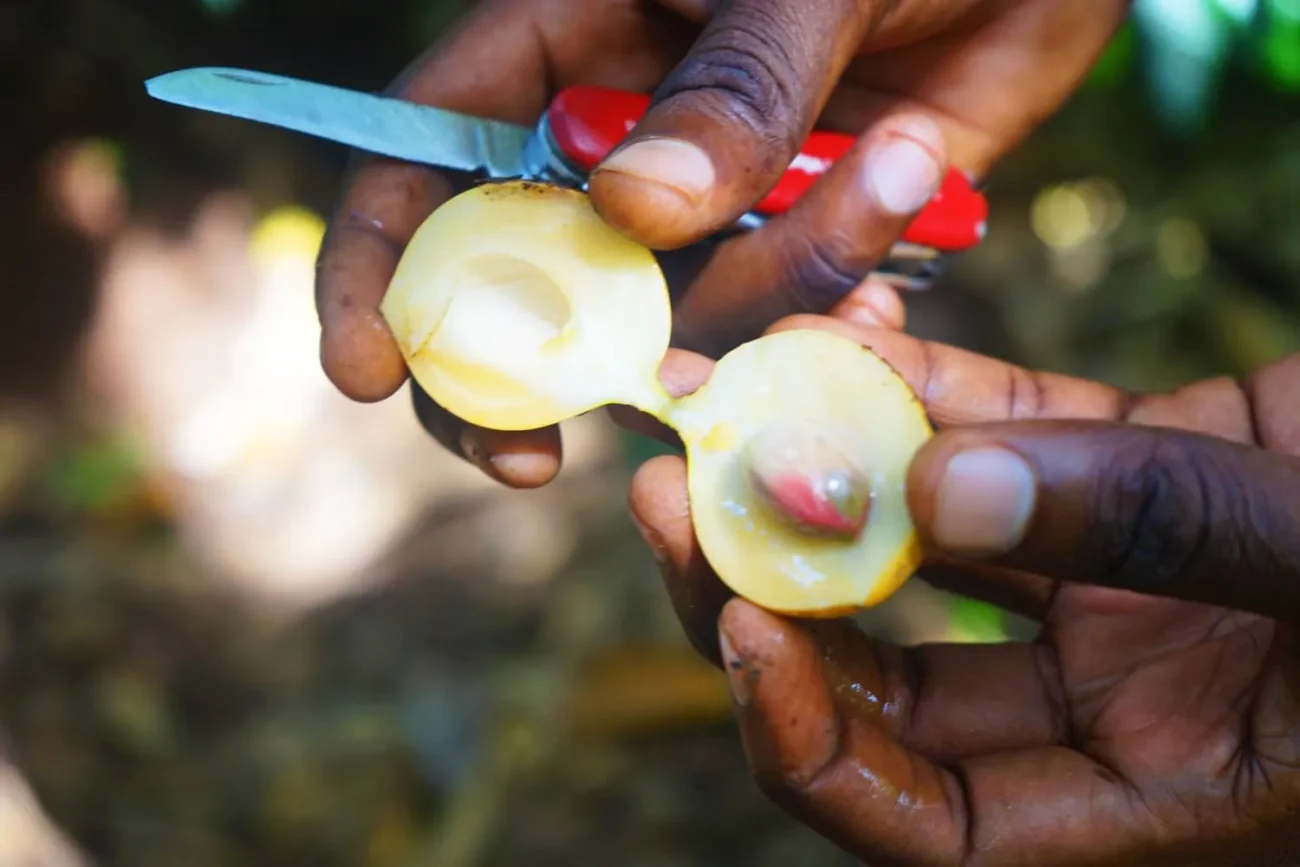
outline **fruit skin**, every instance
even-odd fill
[[[470,423],[499,430],[539,429],[614,402],[639,408],[676,430],[686,446],[688,490],[694,524],[704,555],[732,591],[769,610],[802,617],[835,617],[882,602],[909,578],[922,562],[921,548],[906,505],[905,477],[913,455],[933,433],[921,404],[900,376],[875,354],[842,336],[815,330],[777,332],[742,345],[718,361],[708,382],[693,394],[673,400],[658,381],[658,368],[667,350],[672,318],[667,285],[651,251],[623,237],[600,219],[582,192],[524,181],[480,185],[449,200],[426,220],[407,247],[381,308],[417,383],[444,408]],[[792,464],[764,460],[761,433],[776,431],[775,443],[798,427],[795,441],[814,446]],[[837,475],[848,487],[836,493],[826,483]]]

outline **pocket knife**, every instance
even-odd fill
[[[147,94],[165,102],[272,125],[339,143],[374,154],[498,179],[525,178],[584,189],[589,172],[622,141],[650,106],[650,95],[592,86],[572,87],[559,92],[534,128],[464,114],[392,98],[260,72],[232,68],[206,67],[174,71],[146,81]],[[988,209],[986,200],[959,170],[948,171],[936,195],[911,223],[874,274],[899,288],[926,289],[947,257],[974,247],[984,238]],[[854,136],[818,131],[812,133],[777,183],[753,209],[722,234],[750,230],[783,213],[855,143]]]

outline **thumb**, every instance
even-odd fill
[[[959,556],[989,558],[1007,566],[1056,578],[1218,605],[1300,622],[1300,460],[1216,438],[1171,429],[1110,423],[1033,421],[975,426],[939,434],[918,453],[909,473],[909,505],[921,535],[930,548]]]
[[[589,186],[594,206],[610,224],[654,249],[683,247],[730,225],[763,197],[792,162],[867,28],[869,4],[854,0],[825,0],[816,4],[793,0],[724,0],[695,44],[656,92],[653,104],[621,146],[592,173]]]

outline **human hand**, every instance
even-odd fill
[[[795,622],[733,598],[709,570],[692,533],[682,459],[656,458],[638,471],[630,497],[633,515],[660,560],[673,603],[693,643],[728,672],[746,753],[760,787],[781,806],[874,867],[980,864],[994,867],[1300,864],[1300,658],[1294,638],[1300,609],[1300,353],[1239,382],[1219,377],[1164,395],[1131,395],[1102,384],[1027,370],[883,329],[864,329],[815,317],[797,317],[776,327],[819,327],[852,336],[890,360],[921,397],[940,432],[916,457],[909,475],[909,504],[931,556],[927,578],[938,585],[1036,618],[1041,629],[1034,643],[898,647],[867,637],[847,621]],[[677,353],[661,374],[672,391],[688,393],[708,378],[709,361]]]
[[[593,83],[640,92],[658,88],[653,106],[622,146],[590,178],[591,201],[611,224],[654,249],[676,249],[708,237],[750,209],[777,180],[816,121],[823,128],[862,135],[858,144],[783,218],[681,261],[674,343],[715,357],[788,313],[872,308],[872,293],[861,283],[931,196],[949,162],[979,177],[1073,90],[1123,18],[1129,0],[889,0],[835,0],[814,4],[791,0],[487,0],[387,88],[389,95],[531,126],[560,87]],[[324,370],[342,393],[362,402],[387,398],[403,384],[408,372],[378,308],[403,249],[428,214],[465,184],[465,179],[417,165],[358,157],[330,226],[320,259],[317,286]],[[560,468],[559,428],[505,434],[468,425],[429,401],[414,388],[418,417],[439,441],[505,484],[527,488],[548,482]],[[898,301],[877,286],[887,308]]]

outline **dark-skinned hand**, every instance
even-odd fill
[[[1041,629],[1030,644],[895,646],[867,637],[846,620],[797,622],[732,597],[707,567],[692,532],[681,457],[658,458],[644,465],[634,480],[630,507],[660,561],[675,608],[695,646],[727,670],[747,758],[762,790],[788,811],[874,867],[1131,867],[1300,864],[1300,526],[1300,353],[1262,369],[1242,382],[1218,377],[1160,396],[1131,394],[1102,384],[1025,369],[885,329],[802,315],[774,327],[822,327],[857,339],[891,362],[923,400],[939,432],[917,455],[909,474],[909,505],[929,553],[929,581],[1035,618]],[[699,387],[713,364],[701,356],[673,353],[660,376],[679,395]]]
[[[787,214],[754,233],[726,240],[697,261],[685,255],[669,276],[677,299],[673,342],[713,357],[754,336],[785,314],[834,312],[888,323],[899,314],[893,294],[862,281],[933,194],[949,161],[978,179],[1074,90],[1124,17],[1130,0],[660,0],[485,0],[386,90],[410,100],[531,126],[559,88],[588,83],[656,94],[649,113],[590,179],[594,207],[617,229],[657,250],[675,250],[713,236],[757,203],[780,176],[813,126],[860,135],[859,143]],[[387,398],[405,382],[408,371],[377,308],[406,244],[429,213],[465,184],[465,179],[421,166],[358,156],[322,249],[317,285],[324,370],[342,393],[362,402]],[[560,468],[559,428],[508,434],[465,425],[416,390],[416,412],[437,440],[507,486],[532,487],[547,483]]]

